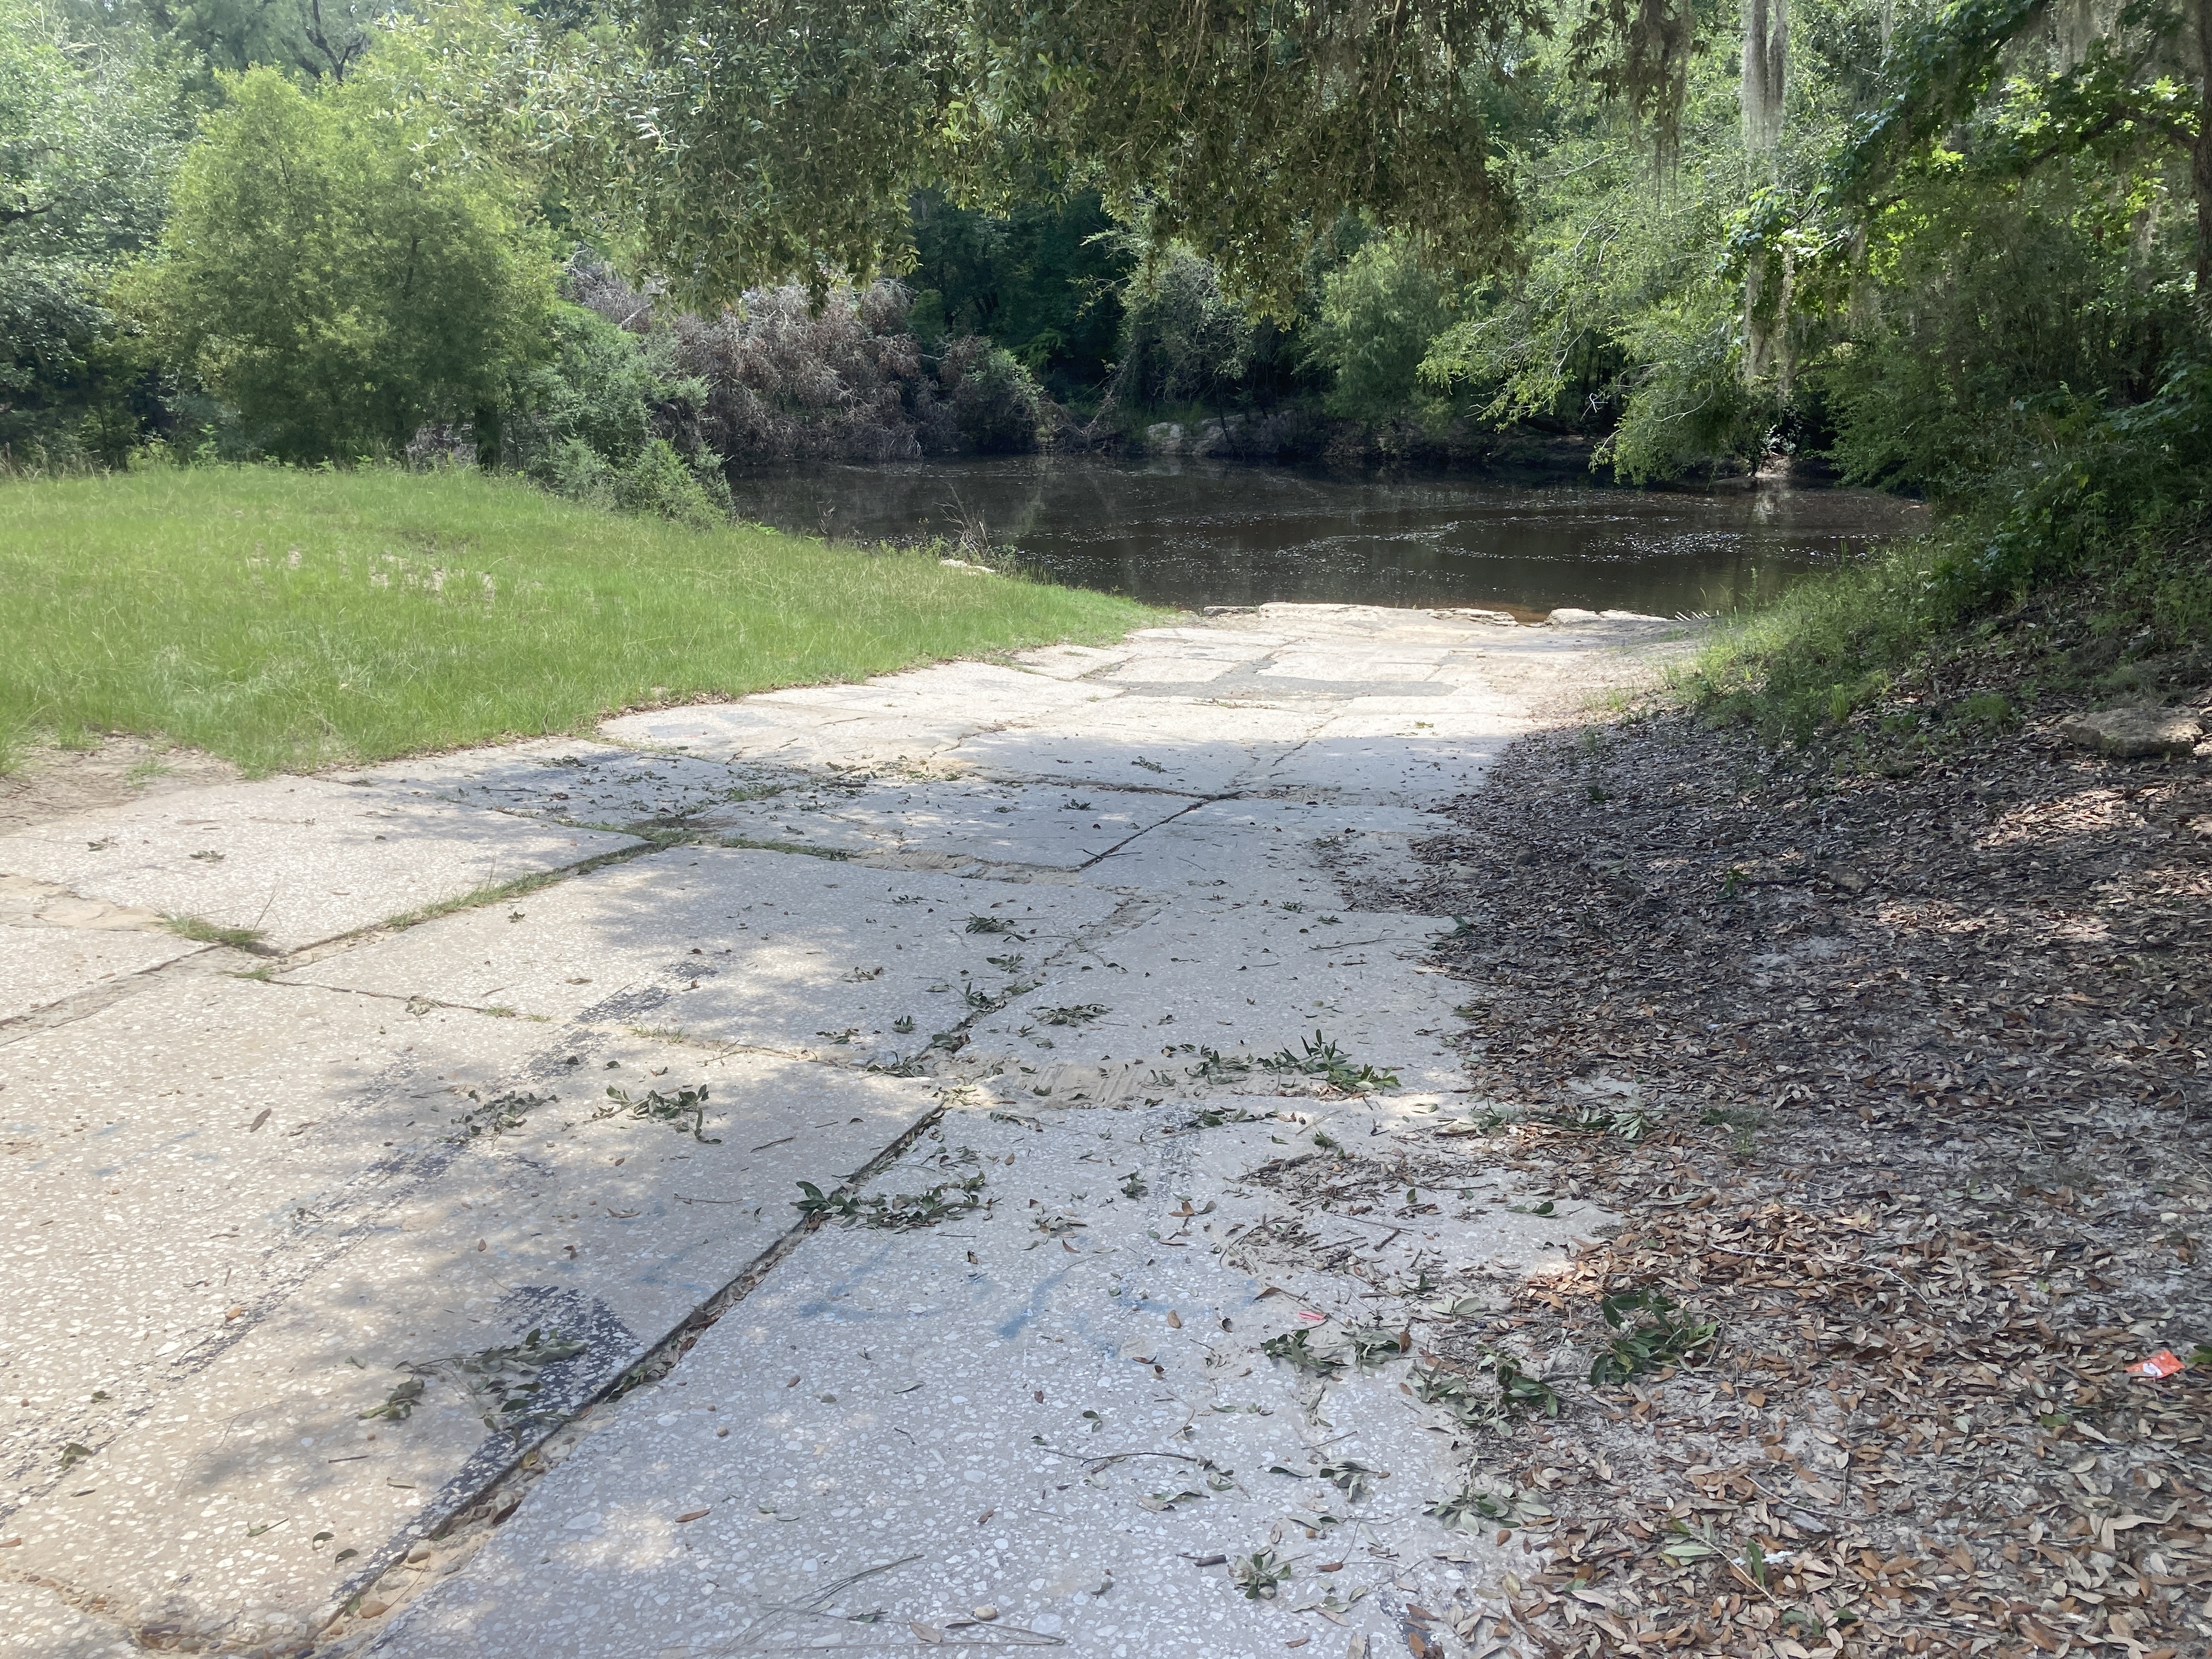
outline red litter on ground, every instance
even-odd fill
[[[1297,1320],[1302,1322],[1318,1324],[1326,1322],[1327,1316],[1320,1313],[1309,1310],[1302,1310],[1297,1316]]]
[[[2157,1352],[2127,1367],[2129,1373],[2161,1380],[2174,1375],[2185,1369],[2185,1363],[2170,1350],[2162,1349]]]

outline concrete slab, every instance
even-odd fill
[[[50,1587],[12,1582],[0,1577],[0,1655],[9,1659],[137,1659],[144,1650],[119,1627],[78,1609]]]
[[[814,734],[832,718],[820,711],[749,701],[743,702],[698,705],[624,715],[602,723],[599,732],[611,744],[678,754],[726,758],[769,755],[801,737]]]
[[[86,896],[252,931],[279,948],[295,949],[497,883],[572,864],[635,843],[629,837],[532,824],[509,816],[316,779],[282,777],[188,792],[49,823],[0,838],[0,872],[62,884]]]
[[[1330,872],[1328,855],[1341,848],[1347,834],[1360,836],[1363,854],[1392,839],[1403,845],[1449,830],[1449,819],[1406,808],[1246,797],[1208,802],[1149,830],[1083,872],[1087,884],[1170,894],[1302,900],[1328,910],[1350,902]]]
[[[948,867],[975,863],[1073,870],[1103,856],[1127,840],[1197,804],[1196,798],[1172,794],[1009,784],[972,779],[846,788],[801,787],[762,799],[708,809],[690,821],[694,830],[924,860]]]
[[[77,897],[63,887],[21,877],[0,876],[0,1027],[24,1015],[59,1004],[83,992],[143,973],[210,948],[168,933],[152,913]]]
[[[1432,1297],[1398,1294],[1421,1262],[1467,1261],[1516,1278],[1557,1269],[1568,1228],[1603,1221],[1601,1212],[1545,1222],[1502,1211],[1498,1183],[1428,1153],[1403,1121],[1340,1105],[1327,1113],[1176,1135],[1176,1113],[1068,1112],[1040,1131],[957,1114],[875,1186],[905,1192],[969,1169],[985,1173],[993,1206],[915,1235],[825,1229],[742,1308],[707,1333],[678,1373],[621,1401],[468,1565],[415,1601],[368,1650],[383,1659],[597,1659],[597,1656],[1058,1646],[1102,1656],[1251,1655],[1319,1639],[1342,1653],[1348,1632],[1395,1651],[1410,1603],[1456,1626],[1480,1613],[1480,1587],[1512,1558],[1423,1513],[1468,1481],[1470,1456],[1443,1413],[1404,1391],[1412,1360],[1389,1358],[1322,1383],[1259,1352],[1267,1338],[1301,1329],[1324,1354],[1342,1348],[1346,1328],[1409,1328],[1417,1352],[1452,1324]],[[1281,1141],[1322,1127],[1386,1147],[1420,1179],[1468,1179],[1407,1227],[1307,1226]],[[1263,1550],[1290,1566],[1272,1595],[1247,1600],[1229,1565]],[[1298,1265],[1356,1257],[1362,1277]],[[1330,1166],[1350,1180],[1380,1170],[1380,1159]]]
[[[0,1342],[0,1506],[54,1482],[58,1449],[72,1442],[98,1448],[174,1379],[224,1349],[314,1272],[334,1231],[376,1210],[423,1158],[441,1158],[459,1089],[497,1095],[499,1078],[544,1038],[525,1023],[198,975],[156,978],[136,996],[0,1046],[10,1218],[1,1243],[16,1293]]]
[[[964,1024],[977,1006],[1034,981],[1039,969],[1126,901],[1109,892],[877,869],[777,852],[682,847],[591,872],[521,902],[457,914],[286,975],[294,982],[518,1012],[601,1029],[677,1030],[696,1042],[779,1048],[855,1065],[923,1049],[933,1035]]]
[[[1370,681],[1420,681],[1428,678],[1446,660],[1449,648],[1440,646],[1364,646],[1352,648],[1312,647],[1285,650],[1274,654],[1258,672],[1261,678],[1285,678],[1345,684],[1349,689]]]
[[[781,769],[562,738],[399,761],[338,778],[344,782],[364,781],[392,793],[441,799],[571,824],[635,829],[666,826],[706,808],[775,792],[793,775]]]
[[[10,1281],[28,1287],[0,1334],[0,1578],[52,1581],[18,1620],[57,1652],[111,1633],[274,1655],[310,1639],[410,1655],[715,1654],[817,1647],[1064,1645],[1104,1655],[1239,1653],[1357,1632],[1395,1650],[1416,1603],[1482,1650],[1481,1601],[1505,1559],[1424,1513],[1473,1472],[1455,1424],[1401,1392],[1403,1358],[1320,1381],[1258,1352],[1275,1334],[1390,1328],[1444,1353],[1505,1338],[1464,1324],[1511,1282],[1555,1270],[1601,1215],[1528,1215],[1433,1115],[1458,1086],[1446,989],[1422,961],[1439,921],[1376,912],[1435,804],[1473,783],[1537,701],[1601,678],[1660,633],[1642,623],[1525,630],[1364,607],[1273,607],[1127,640],[620,719],[604,734],[142,803],[0,842],[0,870],[49,884],[0,884],[0,1019],[51,932],[99,933],[67,982],[106,988],[65,1024],[0,1027]],[[132,974],[163,908],[302,942],[624,841],[563,825],[688,825],[851,858],[686,844],[240,980],[206,969]],[[882,1197],[983,1185],[934,1226],[785,1233],[801,1180],[830,1190],[945,1102],[953,1115],[871,1189]],[[757,1286],[679,1362],[609,1407],[582,1405],[733,1278]],[[511,1519],[426,1542],[547,1431]],[[1274,1598],[1247,1601],[1206,1557],[1297,1557]],[[1347,1064],[1396,1070],[1395,1090],[1304,1067],[1316,1029]],[[670,1103],[704,1085],[696,1135]],[[1318,1465],[1350,1457],[1367,1476],[1332,1485]]]
[[[1264,1059],[1285,1051],[1299,1057],[1317,1030],[1355,1065],[1394,1072],[1407,1090],[1455,1090],[1462,1084],[1458,1058],[1444,1039],[1454,1028],[1447,979],[1419,969],[1443,923],[1416,916],[1331,911],[1283,895],[1292,909],[1268,899],[1180,900],[1134,927],[1079,945],[1050,966],[1036,990],[976,1022],[970,1054],[1004,1052],[1030,1066],[1066,1060],[1152,1066],[1173,1081],[1187,1075],[1202,1049]],[[1287,1084],[1304,1087],[1304,1073],[1254,1067],[1222,1087],[1269,1094]]]
[[[1063,645],[1018,653],[1012,660],[1026,670],[1062,679],[1081,678],[1132,656],[1132,647],[1097,647]]]
[[[732,1055],[572,1033],[550,1053],[521,1054],[469,1097],[456,1078],[423,1073],[459,1048],[482,1066],[484,1019],[447,1012],[408,1017],[389,1001],[230,982],[228,1023],[180,1034],[195,1054],[167,1052],[167,1076],[219,1064],[231,1085],[271,1001],[316,1004],[332,1018],[408,1019],[406,1060],[363,1084],[333,1076],[328,1030],[318,1077],[301,1043],[259,1059],[290,1080],[265,1142],[201,1095],[30,1161],[17,1279],[53,1279],[42,1318],[18,1318],[1,1365],[9,1393],[35,1403],[9,1426],[11,1567],[63,1583],[131,1626],[243,1644],[301,1638],[334,1612],[346,1584],[385,1564],[777,1243],[803,1179],[832,1188],[936,1108],[923,1085],[766,1055]],[[586,1345],[487,1395],[490,1376],[454,1359],[525,1343],[532,1328]],[[611,1082],[635,1100],[703,1085],[709,1094],[698,1124],[642,1118],[603,1094]],[[100,1157],[103,1215],[61,1203],[84,1155]],[[35,1044],[7,1049],[9,1097],[40,1109],[21,1073]],[[404,1413],[374,1417],[397,1386],[426,1385]],[[190,1147],[191,1182],[178,1183],[179,1147]]]
[[[948,663],[878,678],[863,683],[797,688],[765,693],[750,701],[771,706],[817,708],[864,714],[875,720],[893,717],[930,722],[940,720],[1030,714],[1042,710],[1080,707],[1114,697],[1111,688],[1069,682],[1060,678],[989,663],[969,661]]]
[[[1124,686],[1213,682],[1243,662],[1266,660],[1263,654],[1233,655],[1226,653],[1202,658],[1186,655],[1140,656],[1099,672],[1096,678],[1107,684]]]
[[[1476,787],[1500,753],[1519,733],[1517,723],[1499,716],[1486,734],[1467,729],[1449,736],[1406,729],[1418,715],[1342,715],[1323,725],[1312,738],[1253,781],[1255,789],[1279,793],[1309,793],[1330,800],[1362,800],[1424,809],[1438,808]]]
[[[1263,775],[1327,720],[1328,711],[1223,704],[1180,697],[1131,696],[1103,709],[1062,711],[1021,724],[969,737],[941,758],[944,766],[1006,779],[1127,787],[1133,784],[1207,797],[1231,793]]]

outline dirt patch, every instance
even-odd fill
[[[1845,779],[1676,715],[1565,730],[1520,744],[1455,813],[1462,831],[1420,848],[1431,878],[1410,901],[1468,924],[1441,954],[1468,982],[1471,1080],[1484,1100],[1456,1144],[1522,1171],[1540,1191],[1598,1200],[1627,1218],[1621,1237],[1584,1251],[1571,1275],[1523,1293],[1498,1337],[1525,1354],[1606,1355],[1640,1317],[1603,1318],[1604,1297],[1652,1291],[1721,1326],[1711,1353],[1600,1387],[1557,1376],[1562,1413],[1486,1448],[1482,1470],[1552,1513],[1544,1569],[1514,1590],[1515,1615],[1546,1653],[1674,1647],[1712,1653],[2202,1653],[2212,1632],[2212,1367],[2145,1376],[2131,1368],[2212,1340],[2212,1291],[2197,1257],[2211,1209],[2212,767],[2203,759],[2124,763],[2081,756],[2036,729],[1890,753]]]
[[[110,735],[91,749],[76,750],[39,744],[22,750],[15,769],[0,776],[0,836],[76,814],[169,792],[236,781],[244,775],[231,763],[196,750],[125,735]]]

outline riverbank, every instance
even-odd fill
[[[10,599],[0,630],[0,754],[40,733],[70,744],[110,732],[160,738],[224,758],[253,773],[362,762],[513,737],[581,732],[620,710],[799,684],[856,680],[925,662],[1119,636],[1154,613],[1119,598],[944,566],[934,555],[842,547],[749,524],[702,531],[580,507],[525,483],[465,471],[160,466],[129,473],[0,483],[0,587]]]

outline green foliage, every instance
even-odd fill
[[[2181,362],[2152,398],[2130,408],[2077,411],[2013,464],[1984,482],[1974,496],[1930,535],[1788,593],[1774,607],[1744,619],[1700,656],[1683,684],[1717,717],[1745,720],[1770,733],[1806,738],[1876,700],[1900,669],[1939,635],[2059,580],[2098,580],[2139,611],[2148,642],[2171,648],[2212,635],[2212,368]]]
[[[1741,138],[1733,74],[1710,57],[1688,71],[1677,137],[1680,168],[1659,185],[1620,112],[1601,103],[1565,70],[1564,46],[1540,49],[1526,78],[1550,142],[1534,145],[1519,170],[1528,212],[1522,269],[1512,281],[1480,284],[1464,296],[1458,319],[1435,337],[1419,372],[1427,385],[1464,398],[1491,422],[1527,420],[1595,435],[1593,465],[1609,464],[1623,480],[1641,483],[1755,464],[1782,412],[1772,378],[1751,373],[1739,288],[1716,278],[1717,256],[1757,173]]]
[[[1858,306],[1834,321],[1839,337],[1808,372],[1813,389],[1832,410],[1834,458],[1854,480],[1914,488],[1945,500],[1972,497],[2001,476],[2069,440],[2104,408],[2142,401],[2160,384],[2161,356],[2195,333],[2182,275],[2189,255],[2186,230],[2151,176],[2115,181],[2102,159],[2079,155],[1996,188],[1975,169],[1946,167],[1919,179],[1909,202],[1899,202],[1875,220],[1865,275],[1852,279]]]
[[[1317,316],[1303,334],[1311,356],[1334,376],[1325,405],[1334,414],[1366,421],[1383,421],[1405,411],[1416,399],[1418,372],[1432,339],[1449,321],[1443,286],[1402,239],[1380,238],[1368,242],[1323,280]]]
[[[1399,1079],[1395,1072],[1364,1063],[1357,1065],[1318,1029],[1311,1039],[1302,1040],[1302,1053],[1295,1054],[1285,1047],[1274,1057],[1258,1062],[1271,1071],[1319,1077],[1342,1093],[1361,1093],[1398,1087]]]
[[[1683,1363],[1711,1349],[1718,1337],[1718,1323],[1698,1319],[1658,1291],[1636,1290],[1610,1294],[1601,1300],[1601,1313],[1613,1333],[1607,1349],[1594,1360],[1589,1379],[1595,1385],[1614,1385],[1663,1366]]]
[[[58,12],[33,0],[0,0],[0,446],[70,453],[81,448],[112,460],[136,434],[136,413],[149,398],[136,357],[113,337],[101,295],[115,264],[158,237],[185,123],[175,87],[139,34],[129,30],[73,32]]]
[[[195,80],[208,71],[237,73],[258,66],[274,66],[301,77],[343,80],[369,50],[374,25],[390,15],[390,6],[370,0],[186,0],[180,5],[162,0],[121,0],[102,14],[126,18],[159,34],[178,52]]]
[[[1044,411],[1042,395],[1030,374],[1010,352],[978,337],[969,337],[947,351],[939,375],[949,390],[956,427],[968,447],[979,453],[1024,453],[1036,449]]]
[[[665,341],[659,351],[585,307],[562,302],[549,307],[546,349],[514,368],[504,392],[505,413],[503,463],[550,483],[558,478],[562,463],[557,458],[568,446],[575,446],[609,465],[618,466],[634,459],[653,440],[653,408],[673,374]]]
[[[703,1121],[709,1090],[704,1085],[679,1087],[673,1094],[656,1090],[648,1091],[642,1097],[633,1099],[626,1091],[610,1085],[605,1093],[612,1104],[594,1109],[594,1121],[611,1117],[628,1117],[637,1121],[655,1121],[689,1132],[695,1140],[706,1145],[721,1145],[720,1139],[703,1136]]]
[[[1153,235],[1207,249],[1230,275],[1289,310],[1299,255],[1345,206],[1361,206],[1468,259],[1492,254],[1510,204],[1492,170],[1487,100],[1516,32],[1549,26],[1545,11],[1525,0],[1296,0],[1285,6],[1187,9],[1152,0],[1109,5],[975,0],[649,0],[641,14],[648,59],[623,109],[598,125],[620,135],[622,194],[641,209],[654,262],[709,299],[778,279],[825,283],[831,270],[866,272],[905,254],[908,192],[931,184],[982,198],[1012,176],[1082,172],[1118,215],[1144,214]]]
[[[1314,1349],[1310,1345],[1311,1330],[1300,1328],[1264,1340],[1260,1348],[1264,1356],[1290,1364],[1293,1369],[1326,1380],[1335,1376],[1344,1370],[1343,1360]]]
[[[1008,351],[1061,401],[1087,392],[1104,379],[1115,356],[1122,310],[1121,289],[1135,261],[1095,192],[1085,191],[1064,201],[1017,202],[1001,216],[963,208],[933,192],[919,193],[910,205],[915,262],[905,279],[914,291],[913,331],[925,352],[936,353],[948,342],[967,335],[982,335]]]
[[[1224,292],[1218,268],[1181,248],[1172,248],[1148,267],[1139,268],[1126,294],[1121,363],[1113,392],[1119,401],[1138,406],[1199,404],[1218,406],[1233,399],[1252,359],[1254,325],[1244,308]]]
[[[305,92],[271,69],[253,69],[229,85],[230,106],[210,118],[183,161],[159,255],[126,275],[117,291],[161,349],[237,410],[246,440],[266,454],[299,461],[398,451],[426,420],[465,421],[497,398],[514,366],[533,351],[552,299],[552,271],[542,242],[527,231],[515,184],[404,89],[360,74],[343,86]]]

